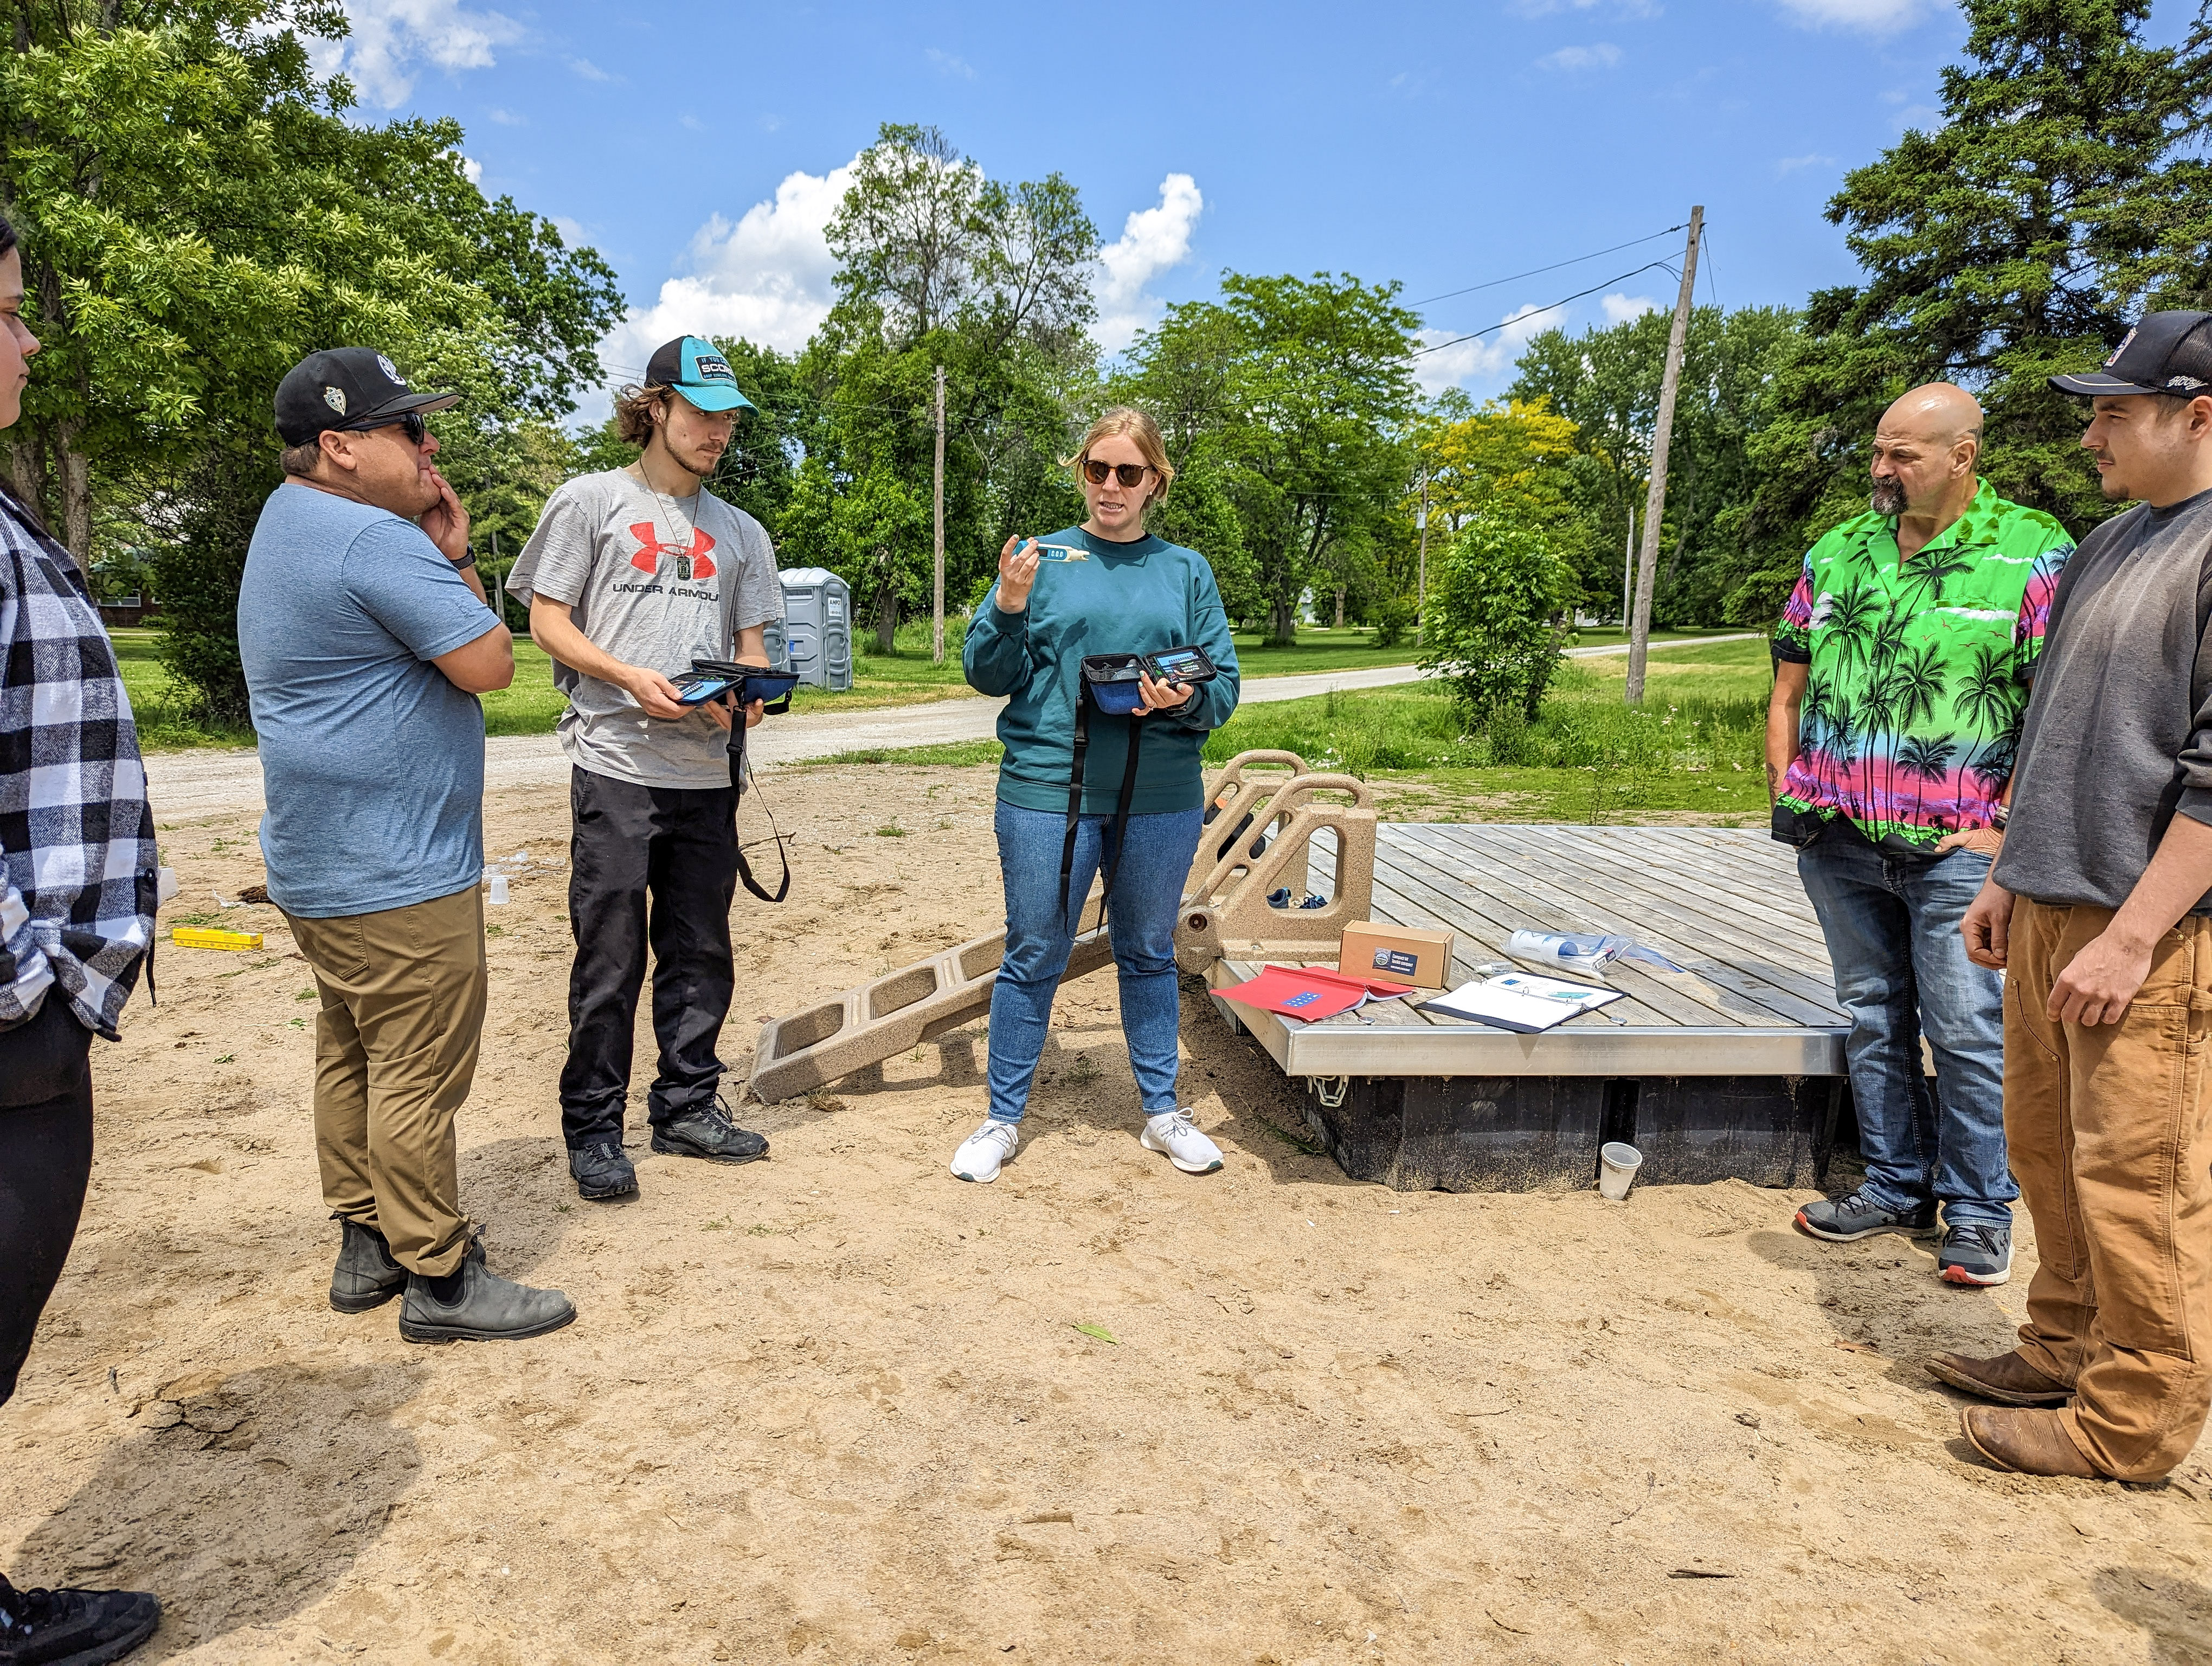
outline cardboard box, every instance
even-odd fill
[[[1448,929],[1404,927],[1376,922],[1351,925],[1343,933],[1338,970],[1347,976],[1438,988],[1449,988],[1455,934]]]

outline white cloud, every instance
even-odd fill
[[[738,337],[788,352],[801,347],[827,314],[835,299],[834,265],[824,233],[851,182],[852,163],[820,176],[795,171],[781,181],[773,198],[752,205],[734,224],[718,214],[700,228],[689,249],[690,272],[665,282],[653,306],[634,309],[599,346],[601,357],[614,384],[636,378],[656,346],[682,333]]]
[[[1616,292],[1601,297],[1601,306],[1608,324],[1616,325],[1633,319],[1657,309],[1657,302],[1650,298]]]
[[[928,62],[941,73],[972,81],[975,79],[976,72],[970,65],[959,57],[933,47],[926,50],[925,56]]]
[[[483,172],[483,164],[477,160],[462,155],[457,155],[457,161],[464,178],[471,185],[480,185]]]
[[[1433,327],[1422,330],[1418,337],[1425,346],[1448,342],[1452,344],[1413,359],[1413,374],[1423,392],[1432,395],[1475,377],[1495,378],[1509,368],[1534,335],[1565,325],[1568,317],[1563,305],[1544,306],[1526,303],[1501,320],[1503,327],[1473,340],[1453,341],[1454,331]]]
[[[588,81],[602,82],[611,82],[615,78],[608,72],[599,68],[587,58],[578,58],[568,60],[568,67],[579,76]]]
[[[325,74],[343,72],[353,81],[364,100],[386,108],[396,107],[410,96],[417,74],[426,65],[449,71],[491,67],[495,62],[494,48],[522,40],[525,31],[514,21],[496,11],[466,9],[459,0],[348,0],[345,8],[351,32],[343,40],[313,43],[315,68]]]
[[[551,222],[567,246],[572,248],[582,246],[590,241],[590,237],[583,223],[569,216],[556,215],[551,216]]]
[[[1834,166],[1835,161],[1833,157],[1816,153],[1809,153],[1804,155],[1778,159],[1773,167],[1777,177],[1785,177],[1792,173],[1810,167]]]
[[[1808,27],[1838,26],[1877,34],[1893,33],[1919,21],[1928,10],[1927,0],[1779,0],[1784,9]]]
[[[498,125],[511,126],[520,126],[528,125],[526,118],[501,107],[493,107],[487,110],[486,113],[489,119]]]
[[[1571,73],[1613,67],[1623,58],[1620,50],[1610,43],[1599,42],[1588,46],[1570,46],[1560,49],[1537,60],[1538,66]]]
[[[1139,331],[1158,320],[1164,305],[1146,292],[1152,278],[1188,259],[1192,233],[1203,209],[1203,196],[1191,174],[1174,172],[1162,180],[1158,205],[1129,213],[1121,236],[1100,252],[1103,275],[1094,289],[1099,313],[1095,334],[1109,354],[1124,349]]]

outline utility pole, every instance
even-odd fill
[[[1421,499],[1418,516],[1419,537],[1419,574],[1417,583],[1417,642],[1425,644],[1426,555],[1428,538],[1428,473],[1425,467],[1420,477]]]
[[[1632,573],[1636,553],[1635,522],[1635,510],[1632,503],[1628,509],[1628,527],[1625,547],[1623,583],[1623,620],[1625,631],[1629,626],[1632,616]]]
[[[1668,448],[1690,313],[1703,211],[1700,204],[1692,210],[1677,304],[1671,326],[1652,446],[1650,473],[1632,628],[1626,699],[1632,705],[1641,704],[1644,688],[1652,599],[1665,497]]]
[[[942,364],[935,368],[935,385],[933,581],[933,662],[941,666],[945,659],[945,552],[944,503],[945,374]]]

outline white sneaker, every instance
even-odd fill
[[[1146,1150],[1164,1152],[1177,1169],[1190,1174],[1206,1174],[1221,1170],[1224,1162],[1218,1147],[1194,1125],[1188,1108],[1158,1114],[1149,1118],[1139,1140]]]
[[[964,1181],[988,1183],[997,1179],[1003,1164],[1012,1154],[1018,1142],[1018,1129],[1014,1123],[990,1119],[961,1144],[949,1167],[952,1176]]]

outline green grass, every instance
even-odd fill
[[[1573,661],[1563,667],[1534,723],[1507,722],[1486,733],[1465,733],[1443,685],[1423,683],[1244,707],[1207,742],[1209,763],[1256,748],[1293,750],[1316,767],[1354,775],[1376,786],[1389,812],[1402,818],[1426,812],[1507,820],[1599,823],[1668,813],[1726,822],[1757,819],[1766,812],[1762,750],[1771,669],[1764,640],[1674,649],[1650,661],[1644,705],[1632,709],[1625,704],[1626,660]],[[831,764],[975,765],[998,762],[998,744],[982,741],[908,749],[861,751],[824,761]]]
[[[964,622],[948,620],[945,663],[932,663],[927,620],[901,626],[892,654],[874,654],[872,633],[856,641],[854,688],[836,693],[805,687],[795,692],[793,711],[859,710],[962,696],[969,693],[958,663]],[[146,750],[252,745],[250,729],[210,727],[194,718],[189,702],[159,663],[154,629],[118,629],[112,633]],[[1379,649],[1368,629],[1304,629],[1294,647],[1269,647],[1250,633],[1235,637],[1241,670],[1249,678],[1412,664],[1419,654],[1415,643]],[[514,684],[483,697],[488,735],[548,734],[553,731],[567,702],[552,684],[550,658],[529,638],[518,638]],[[995,763],[999,754],[995,742],[975,742],[897,751],[866,751],[840,756],[830,763],[897,763],[928,765]],[[1390,743],[1391,756],[1442,757],[1435,745],[1436,714],[1413,708],[1382,727],[1395,736],[1401,727],[1431,739]],[[1663,666],[1676,667],[1705,650],[1683,650],[1651,662],[1655,690]],[[1591,629],[1579,633],[1577,641],[1589,646],[1620,639],[1619,630]],[[1625,675],[1624,662],[1597,660],[1598,679]],[[1372,768],[1443,768],[1446,764],[1385,764],[1378,753]],[[1289,702],[1264,709],[1279,714],[1310,702]],[[1764,665],[1763,647],[1751,642],[1752,658]],[[1701,633],[1660,632],[1655,641]],[[1308,731],[1328,741],[1309,721]]]

